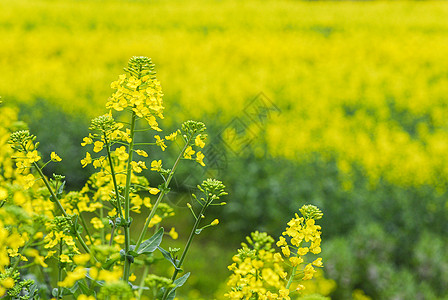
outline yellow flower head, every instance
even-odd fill
[[[195,145],[201,148],[204,148],[205,144],[200,134],[196,136],[195,141]]]
[[[204,157],[205,157],[203,153],[199,151],[200,152],[197,152],[195,161],[196,160],[201,166],[205,166],[205,163],[203,161]]]
[[[151,170],[154,171],[160,172],[159,171],[161,170],[162,166],[162,162],[161,160],[155,161],[157,160],[153,160],[151,163]]]
[[[31,163],[39,161],[41,158],[38,154],[37,150],[33,150],[35,151],[28,152],[26,156],[27,156],[28,162],[28,163],[32,164]]]
[[[83,168],[85,167],[92,162],[92,160],[91,156],[89,152],[88,153],[87,151],[86,156],[85,158],[81,160],[81,163]]]
[[[51,161],[56,162],[60,162],[62,159],[54,152],[52,152],[51,155]]]
[[[172,239],[177,239],[178,237],[178,233],[176,232],[174,227],[172,227],[169,233],[168,233]]]
[[[193,150],[191,146],[188,146],[185,151],[183,157],[184,155],[184,158],[188,159],[192,159],[192,155],[194,155],[195,151]]]
[[[104,145],[104,143],[100,141],[95,141],[94,146],[94,147],[93,151],[97,153],[101,151],[103,149]]]

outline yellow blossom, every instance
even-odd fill
[[[101,151],[103,149],[104,145],[104,143],[100,141],[95,141],[94,143],[94,147],[93,151],[97,153]]]
[[[178,131],[171,133],[170,135],[166,136],[165,137],[166,140],[174,141],[177,137],[178,133]]]
[[[63,262],[67,262],[67,263],[72,261],[69,256],[65,254],[61,254],[59,257],[60,261]]]
[[[322,258],[318,258],[312,262],[312,266],[313,265],[317,267],[323,267]]]
[[[144,157],[148,157],[147,151],[146,153],[144,150],[135,150],[137,154]]]
[[[126,151],[126,147],[124,146],[118,147],[120,148],[115,149],[115,154],[120,161],[126,161],[129,157],[128,153]]]
[[[83,143],[82,141],[81,146],[85,146],[89,144],[92,144],[93,142],[93,141],[90,136],[88,137],[84,137],[83,139]]]
[[[201,136],[202,135],[198,135],[197,137],[196,135],[195,141],[195,145],[201,148],[204,148],[205,144]]]
[[[161,191],[157,188],[149,188],[149,193],[153,195],[155,195],[159,193]]]
[[[88,296],[84,294],[82,294],[78,296],[77,299],[78,300],[95,300],[95,297],[93,296]]]
[[[56,162],[60,162],[62,159],[54,152],[52,152],[51,155],[51,161]]]
[[[205,157],[203,153],[199,151],[200,152],[197,152],[195,161],[196,160],[200,165],[205,166],[205,163],[203,161],[204,157]]]
[[[99,229],[104,228],[104,224],[103,223],[99,218],[95,217],[93,218],[92,218],[90,222],[91,222],[91,223],[95,229]]]
[[[290,256],[290,250],[288,245],[285,246],[280,248],[285,256],[288,257]]]
[[[219,224],[219,220],[218,219],[214,219],[211,223],[210,225],[215,226]]]
[[[78,265],[85,265],[90,259],[90,254],[86,253],[87,254],[81,254],[73,256],[73,261]]]
[[[155,161],[157,160],[153,160],[151,163],[151,170],[153,171],[157,171],[157,172],[161,170],[162,165],[162,161],[161,160]]]
[[[289,260],[292,266],[296,266],[302,263],[303,261],[304,260],[300,257],[290,257]]]
[[[155,135],[154,137],[156,140],[156,145],[160,146],[163,152],[164,151],[166,151],[164,150],[168,147],[164,144],[164,139],[161,139],[159,135]]]
[[[15,283],[14,279],[10,277],[7,278],[3,279],[2,279],[0,283],[2,286],[8,289],[10,289],[14,287]]]
[[[0,188],[0,201],[5,200],[8,196],[8,192],[5,188],[1,187]]]
[[[86,156],[85,158],[81,160],[81,163],[83,168],[85,167],[92,162],[92,160],[91,156],[89,152],[88,153],[87,151]]]
[[[298,255],[302,256],[306,255],[309,251],[310,250],[306,247],[302,247],[298,249],[297,252]]]
[[[37,150],[33,150],[35,151],[28,152],[26,156],[27,156],[28,162],[28,163],[32,164],[31,163],[39,161],[41,158],[38,154]]]
[[[191,146],[188,146],[185,151],[183,157],[187,159],[191,159],[195,152],[192,148]]]
[[[154,215],[150,222],[148,226],[150,228],[159,223],[163,220],[162,219],[159,215],[155,214],[157,215]]]
[[[178,237],[178,233],[176,232],[174,227],[172,227],[169,233],[168,233],[172,239],[177,239]]]

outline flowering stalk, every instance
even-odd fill
[[[57,205],[61,211],[64,217],[69,217],[59,200],[58,198],[51,187],[47,179],[44,175],[41,169],[37,164],[36,162],[33,162],[33,164],[37,170],[47,188],[50,193],[52,198]],[[74,230],[76,236],[81,245],[85,251],[89,254],[91,253],[90,249],[84,241],[82,237],[77,230]]]
[[[142,242],[144,237],[146,234],[149,227],[149,225],[156,212],[159,205],[164,196],[167,192],[170,182],[171,181],[175,171],[180,161],[180,160],[184,154],[186,149],[191,141],[191,137],[184,146],[184,147],[177,158],[171,170],[165,183],[165,189],[161,190],[159,195],[148,217],[147,218],[139,237],[135,248],[138,249]]]
[[[129,230],[130,222],[130,187],[132,170],[132,166],[131,164],[133,155],[134,141],[134,135],[136,116],[135,112],[133,110],[131,119],[130,138],[130,142],[128,154],[129,155],[128,159],[126,180],[125,193],[125,198],[124,202],[125,206],[125,226],[124,230],[125,238],[125,253],[128,253],[130,249],[130,228]],[[130,273],[130,269],[131,261],[127,258],[125,259],[124,268],[123,278],[127,283]]]
[[[63,298],[62,297],[62,287],[60,286],[60,282],[62,282],[62,265],[61,258],[63,247],[63,239],[61,238],[59,242],[59,249],[58,268],[58,275],[57,294],[57,299]]]
[[[122,213],[120,197],[118,189],[118,185],[116,180],[116,176],[114,167],[110,150],[110,146],[111,146],[109,141],[107,138],[106,133],[103,134],[106,145],[106,149],[109,162],[109,164],[111,171],[111,175],[113,182],[117,203],[117,210],[120,217],[121,218],[123,218],[123,213]]]
[[[201,186],[198,185],[199,190],[205,195],[205,198],[197,199],[196,195],[193,194],[193,196],[199,203],[202,207],[199,214],[196,216],[192,210],[193,215],[195,219],[195,222],[191,231],[185,247],[182,253],[181,257],[176,265],[174,272],[171,278],[172,283],[176,280],[178,274],[181,269],[187,253],[190,247],[195,234],[199,234],[202,230],[207,227],[217,225],[217,220],[212,222],[212,224],[206,226],[198,230],[201,221],[204,216],[206,209],[212,204],[214,200],[218,200],[222,196],[227,194],[224,190],[225,186],[221,182],[217,180],[208,179],[203,182]],[[171,290],[172,289],[166,288],[162,300],[168,299],[167,298]],[[189,207],[192,206],[188,203]]]

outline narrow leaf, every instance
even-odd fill
[[[162,240],[163,236],[164,230],[163,228],[160,228],[154,235],[142,243],[136,252],[140,255],[141,254],[145,254],[154,252],[160,244]],[[134,251],[135,247],[136,246],[132,247],[131,245],[131,251]]]

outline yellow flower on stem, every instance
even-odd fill
[[[97,153],[101,151],[103,149],[104,145],[104,143],[100,141],[96,141],[94,144],[94,148],[93,151]]]
[[[174,141],[177,137],[178,133],[178,131],[171,133],[170,135],[166,136],[165,137],[166,140]]]
[[[155,160],[151,162],[151,169],[149,169],[153,171],[157,171],[157,172],[161,170],[162,165],[162,161],[160,160],[157,161]]]
[[[129,157],[128,153],[126,151],[126,147],[124,146],[122,146],[118,148],[115,150],[116,157],[117,156],[120,161],[126,161]]]
[[[199,151],[200,152],[197,152],[196,156],[196,160],[201,166],[205,166],[205,162],[204,164],[203,160],[205,157],[203,153]]]
[[[92,160],[91,156],[89,152],[88,153],[87,151],[86,156],[85,158],[81,160],[81,163],[83,168],[85,167],[92,162]]]
[[[92,218],[90,222],[91,222],[91,223],[95,229],[99,229],[104,228],[104,224],[103,223],[99,218],[95,217],[93,218]]]
[[[174,227],[172,227],[169,233],[168,233],[172,239],[177,239],[178,237],[178,233],[176,232]]]
[[[164,151],[166,151],[164,150],[168,147],[164,144],[164,139],[161,139],[159,135],[155,135],[154,137],[156,140],[156,145],[160,146],[163,152]]]
[[[144,157],[148,157],[148,154],[143,150],[135,150],[137,154]]]
[[[28,162],[28,163],[32,164],[31,163],[39,161],[41,158],[38,154],[37,150],[33,150],[35,151],[28,152],[26,156],[27,156]]]
[[[51,161],[55,162],[59,162],[63,160],[54,152],[52,152],[51,155]]]
[[[159,193],[161,191],[157,188],[149,188],[149,193],[153,195],[155,195]]]
[[[201,137],[200,133],[197,137],[196,135],[195,141],[195,145],[201,148],[204,148],[205,144]]]
[[[93,142],[92,138],[90,136],[88,137],[84,137],[83,139],[83,143],[82,141],[81,146],[85,146],[89,144],[92,144]]]
[[[183,156],[185,157],[183,158],[190,159],[191,159],[195,152],[192,148],[191,146],[188,146],[185,151]]]

